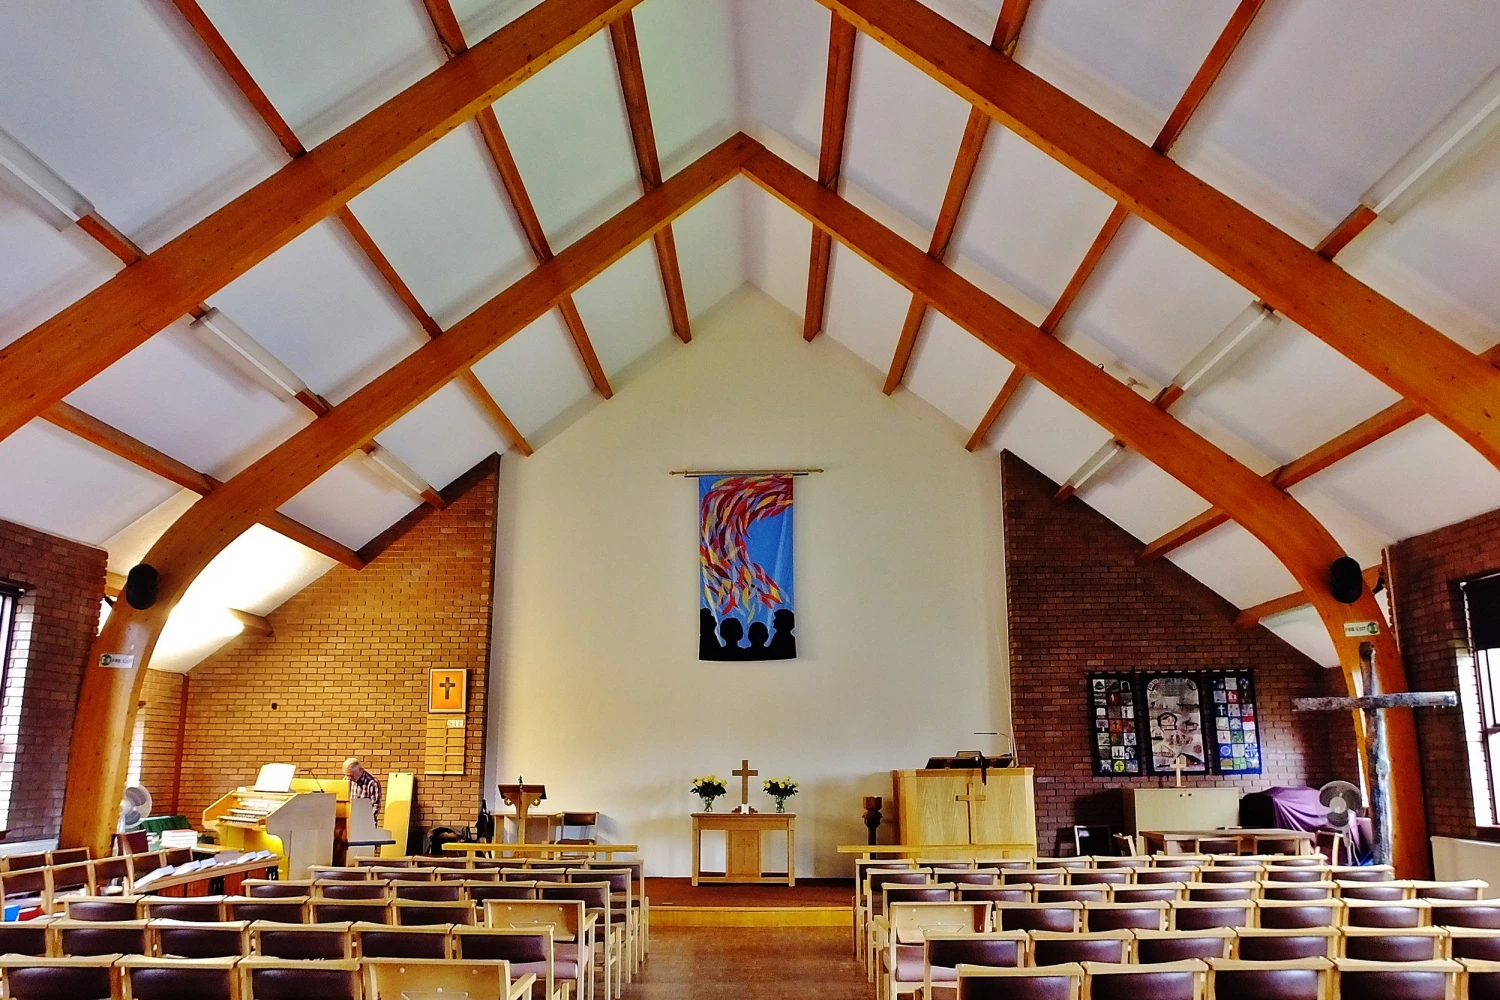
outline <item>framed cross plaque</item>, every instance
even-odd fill
[[[429,713],[464,713],[467,707],[467,668],[436,668],[429,671]]]

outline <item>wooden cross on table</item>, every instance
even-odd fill
[[[748,812],[749,779],[759,774],[758,770],[750,770],[748,759],[743,759],[741,768],[730,772],[733,776],[742,778],[742,805]]]
[[[977,790],[975,785],[971,780],[967,785],[967,793],[955,797],[955,802],[967,802],[969,834],[969,843],[975,843],[975,833],[977,826],[977,804],[987,799],[982,791]]]
[[[1360,697],[1327,697],[1294,699],[1295,711],[1359,710],[1363,712],[1366,723],[1363,755],[1371,772],[1370,791],[1372,824],[1374,833],[1374,860],[1376,864],[1390,864],[1392,856],[1392,820],[1389,795],[1390,761],[1383,712],[1393,708],[1441,708],[1458,706],[1458,698],[1456,692],[1407,692],[1388,694],[1379,694],[1374,667],[1375,652],[1373,643],[1366,642],[1359,645],[1365,695]]]

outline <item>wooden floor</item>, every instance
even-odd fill
[[[651,956],[634,983],[627,986],[622,1000],[804,1000],[813,996],[823,1000],[868,1000],[873,990],[851,956],[850,931],[846,928],[653,928]]]
[[[853,879],[815,879],[799,880],[796,886],[748,884],[719,884],[692,886],[689,878],[652,877],[646,880],[646,890],[653,908],[672,906],[748,906],[765,907],[848,906],[853,892]]]

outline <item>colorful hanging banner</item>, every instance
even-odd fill
[[[791,475],[700,477],[700,661],[754,661],[796,658],[793,570],[793,487]]]

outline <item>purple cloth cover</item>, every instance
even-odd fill
[[[1311,832],[1326,831],[1343,832],[1351,863],[1368,864],[1372,841],[1369,819],[1360,817],[1346,829],[1339,830],[1326,822],[1327,808],[1319,801],[1320,789],[1300,787],[1273,787],[1265,791],[1244,795],[1241,800],[1241,824],[1247,827],[1288,829]]]

